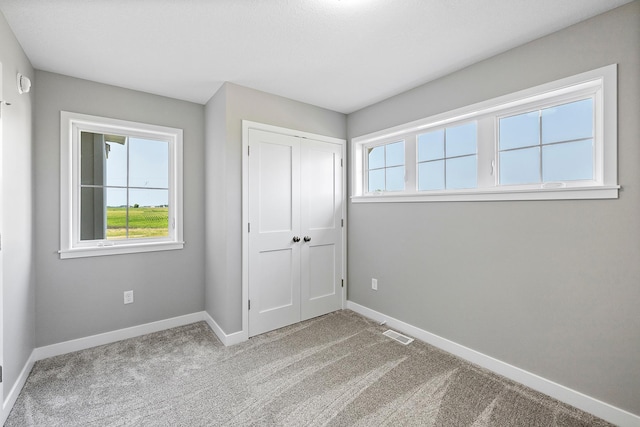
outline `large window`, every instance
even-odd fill
[[[182,248],[182,186],[181,182],[182,130],[78,114],[62,112],[61,119],[62,137],[62,166],[61,258],[106,255]]]
[[[357,202],[398,201],[585,199],[618,197],[617,169],[616,66],[613,65],[414,122],[352,139],[352,199]],[[398,158],[399,151],[391,148],[402,142],[404,158]],[[403,186],[397,183],[402,168]]]

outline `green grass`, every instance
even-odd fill
[[[129,234],[127,237],[127,208],[123,207],[107,207],[107,239],[135,238],[158,237],[164,237],[168,236],[168,207],[143,207],[135,208],[131,207],[128,209],[129,217]]]

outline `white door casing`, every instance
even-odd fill
[[[4,328],[3,317],[4,310],[3,301],[3,277],[4,275],[2,242],[3,224],[3,196],[4,192],[3,167],[3,117],[2,110],[4,105],[3,90],[2,86],[3,78],[2,63],[0,63],[0,366],[4,367],[3,354],[4,356],[3,337]],[[4,377],[1,383],[0,381],[0,405],[4,405]],[[3,378],[5,373],[3,372]]]
[[[243,142],[247,159],[243,165],[243,218],[247,221],[243,236],[243,299],[246,305],[243,311],[243,330],[248,337],[340,309],[344,304],[345,294],[343,286],[345,230],[343,226],[344,213],[344,180],[343,157],[346,141],[245,121],[243,125]]]

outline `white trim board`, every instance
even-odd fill
[[[190,314],[113,331],[72,340],[37,348],[33,352],[34,362],[43,359],[111,343],[173,328],[201,321],[205,321],[222,343],[226,346],[232,345],[248,340],[242,331],[230,334],[226,334],[223,330],[206,311],[203,311]]]
[[[202,311],[190,314],[176,317],[126,328],[72,340],[37,348],[33,352],[36,361],[51,357],[115,342],[148,334],[205,320]]]
[[[223,330],[211,316],[206,312],[204,312],[204,319],[209,326],[224,346],[229,346],[240,343],[247,340],[248,338],[244,332],[240,331],[230,334],[226,334]]]
[[[394,318],[348,300],[347,308],[370,319],[380,322],[386,322],[386,326],[395,329],[441,349],[445,351],[496,373],[577,408],[590,413],[616,425],[623,427],[634,427],[640,426],[640,416],[631,413],[539,376],[439,336]]]
[[[34,354],[36,350],[33,350],[30,356],[27,360],[16,381],[10,391],[6,395],[6,397],[2,403],[2,410],[0,416],[0,425],[4,425],[20,393],[26,382],[35,362]]]

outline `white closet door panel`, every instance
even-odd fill
[[[293,238],[300,235],[300,186],[299,182],[300,168],[300,145],[297,138],[251,129],[249,136],[251,152],[249,158],[249,220],[251,228],[249,232],[249,299],[251,306],[249,313],[249,333],[252,336],[300,321],[300,243]]]
[[[341,162],[342,150],[341,145],[320,141],[306,140],[301,147],[301,230],[304,237],[301,253],[301,293],[302,301],[301,312],[303,321],[342,308],[342,290],[341,286],[342,270],[342,170]]]
[[[287,232],[293,231],[293,211],[297,210],[294,206],[294,195],[292,191],[293,181],[293,152],[297,151],[296,147],[279,143],[274,143],[266,141],[261,141],[257,148],[257,153],[259,165],[258,174],[258,224],[260,233]]]
[[[257,287],[257,296],[260,303],[256,308],[261,314],[293,306],[294,305],[294,297],[300,293],[296,290],[299,286],[296,275],[294,274],[295,270],[292,250],[278,250],[274,251],[264,251],[259,254],[259,258],[258,275],[260,279],[260,286]]]
[[[340,157],[332,150],[333,144],[325,144],[329,146],[324,149],[320,149],[315,142],[313,147],[309,147],[303,173],[306,179],[304,182],[302,190],[307,197],[308,208],[307,211],[307,217],[304,219],[305,225],[309,230],[336,230],[336,220],[341,219],[336,214],[336,210],[340,206],[336,206],[335,182],[336,162]]]
[[[337,280],[336,257],[336,245],[331,244],[327,245],[310,245],[308,251],[309,255],[308,268],[309,281],[308,300],[312,301],[336,295],[339,290],[340,284]]]

